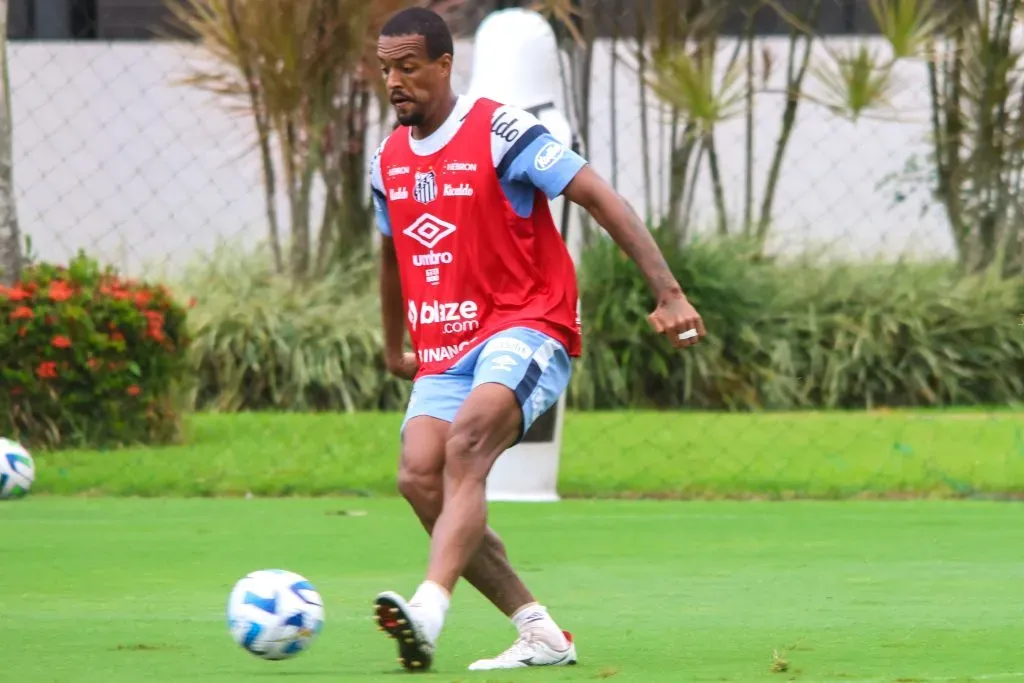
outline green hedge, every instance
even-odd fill
[[[584,356],[577,365],[569,396],[570,405],[580,409],[689,407],[732,410],[1007,404],[1024,399],[1024,331],[1017,322],[1024,307],[1024,280],[962,279],[947,264],[849,264],[779,263],[759,258],[742,241],[701,241],[680,249],[656,234],[675,273],[706,320],[710,335],[706,342],[680,354],[650,332],[645,318],[654,304],[637,269],[611,242],[602,242],[587,252],[580,267],[585,329]],[[222,409],[401,409],[409,386],[388,377],[380,362],[381,335],[373,260],[354,258],[315,284],[301,288],[270,271],[264,254],[245,255],[226,249],[190,272],[184,286],[200,300],[192,315],[193,363],[199,370],[198,407]]]
[[[224,247],[188,268],[180,287],[198,301],[189,318],[192,335],[191,363],[198,377],[193,402],[198,409],[224,411],[269,409],[306,410],[344,410],[393,409],[405,404],[409,385],[387,375],[383,361],[375,260],[357,255],[338,265],[317,281],[298,286],[290,276],[273,273],[268,254]]]
[[[186,308],[175,302],[166,287],[124,279],[111,269],[101,269],[96,262],[80,254],[66,268],[45,264],[32,265],[13,287],[0,287],[0,433],[34,446],[89,446],[170,442],[178,436],[182,403],[181,380],[189,375],[186,360],[188,341],[185,331]]]
[[[962,278],[947,264],[852,264],[779,263],[759,258],[741,242],[699,242],[680,249],[658,235],[668,261],[707,323],[708,342],[680,354],[650,333],[645,318],[653,302],[638,271],[611,242],[601,243],[586,254],[581,269],[587,349],[573,381],[571,403],[584,409],[633,407],[733,409],[869,408],[880,406],[940,406],[1014,403],[1024,398],[1024,331],[1017,323],[1024,306],[1024,279]]]

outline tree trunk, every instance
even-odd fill
[[[787,86],[786,105],[783,112],[780,131],[769,170],[762,199],[756,237],[763,248],[773,217],[774,201],[785,155],[795,124],[804,77],[808,69],[812,48],[815,38],[813,30],[817,25],[821,7],[821,0],[805,0],[801,14],[797,18],[804,26],[809,27],[807,32],[803,31],[794,23],[790,31],[787,70]],[[797,58],[797,48],[802,37],[804,50],[801,57]]]
[[[21,237],[17,217],[13,177],[12,118],[11,114],[7,51],[7,28],[8,6],[7,0],[0,0],[0,282],[11,285],[19,278],[23,263],[21,248]]]

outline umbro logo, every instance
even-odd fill
[[[456,231],[456,226],[440,219],[426,212],[403,231],[403,234],[413,239],[428,249],[432,249],[444,239]]]

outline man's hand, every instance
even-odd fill
[[[403,379],[412,380],[415,376],[418,370],[418,361],[415,353],[405,352],[399,356],[386,359],[386,367],[391,374]]]
[[[683,294],[676,294],[659,301],[657,308],[648,318],[652,327],[657,333],[665,335],[676,349],[693,345],[706,335],[706,330],[700,315]],[[696,334],[688,331],[695,330]]]

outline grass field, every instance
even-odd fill
[[[1024,680],[1021,644],[1024,633],[1024,506],[1017,503],[954,501],[886,502],[785,502],[572,501],[548,505],[496,505],[491,515],[527,580],[565,626],[576,633],[582,664],[574,668],[491,673],[464,671],[471,660],[504,649],[515,636],[510,624],[466,585],[457,590],[431,682],[626,681],[641,683],[797,681],[846,683]],[[291,681],[322,683],[402,680],[391,643],[375,631],[369,617],[371,597],[383,588],[409,592],[421,577],[427,539],[401,501],[344,499],[214,500],[32,498],[0,506],[2,589],[0,593],[0,641],[6,650],[0,680],[29,683],[93,683]],[[261,567],[285,567],[305,574],[324,595],[327,626],[311,650],[290,661],[263,663],[231,642],[223,614],[231,584],[247,572]],[[774,649],[789,669],[772,673]]]
[[[577,497],[652,496],[686,498],[747,497],[787,498],[796,497],[832,498],[905,495],[955,497],[1024,496],[1024,415],[1018,410],[995,411],[920,411],[770,414],[671,413],[641,412],[569,413],[566,418],[559,488],[563,495]],[[393,494],[400,416],[390,412],[352,415],[260,414],[193,416],[188,422],[188,445],[158,449],[138,448],[106,453],[84,452],[39,453],[37,493],[171,496]]]

